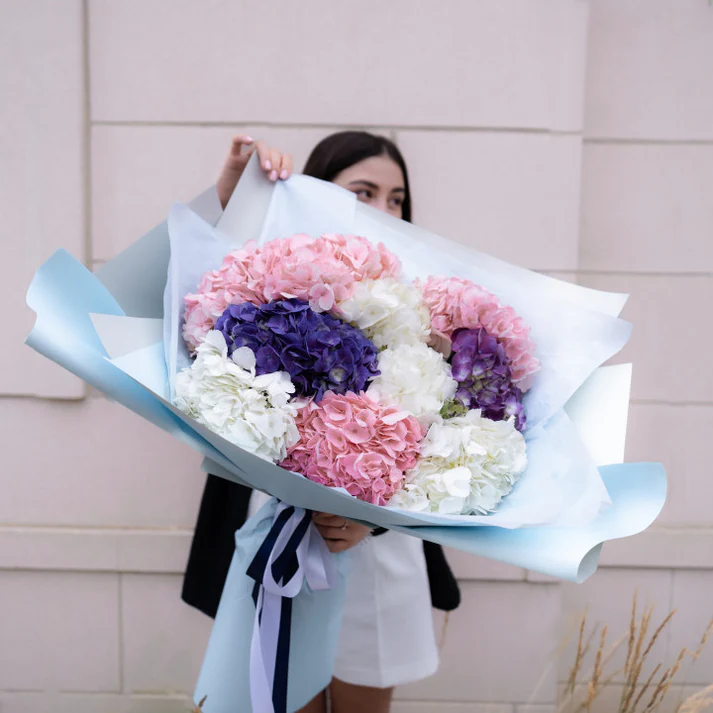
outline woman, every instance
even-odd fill
[[[438,663],[430,605],[449,611],[459,605],[459,589],[439,546],[397,533],[376,530],[326,513],[315,513],[314,521],[332,552],[354,549],[334,677],[329,689],[332,713],[388,713],[394,686],[434,674]],[[411,221],[411,201],[406,164],[397,147],[390,140],[363,132],[348,131],[330,135],[316,146],[308,160],[303,173],[337,184],[356,194],[359,200],[404,220]],[[214,617],[234,548],[233,532],[267,499],[259,492],[250,499],[250,489],[208,475],[184,583],[183,599]],[[225,207],[253,151],[257,151],[262,169],[271,181],[287,179],[292,171],[292,157],[246,136],[236,136],[216,187],[221,204]],[[301,713],[325,713],[326,692],[320,693]]]

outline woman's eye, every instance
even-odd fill
[[[362,189],[355,192],[359,200],[366,201],[372,199],[372,192],[367,189]]]
[[[394,207],[401,207],[403,204],[403,197],[399,196],[398,197],[394,197],[390,199],[390,204]]]

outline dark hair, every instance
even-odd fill
[[[402,206],[402,218],[406,221],[411,222],[412,213],[410,189],[406,164],[401,152],[393,142],[387,138],[362,131],[343,131],[329,135],[318,143],[312,151],[306,163],[303,174],[331,182],[339,173],[361,161],[372,157],[384,155],[392,159],[400,168],[403,174],[405,191]]]

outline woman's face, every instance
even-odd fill
[[[398,218],[402,218],[403,203],[405,195],[404,178],[400,167],[389,156],[381,155],[362,160],[339,173],[334,179],[334,183],[356,194],[359,200]]]

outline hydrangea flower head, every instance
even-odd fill
[[[531,388],[533,375],[541,368],[534,353],[536,348],[530,338],[530,329],[511,307],[502,305],[495,295],[468,280],[457,277],[430,277],[421,286],[425,302],[429,309],[433,329],[449,337],[459,328],[472,329],[482,328],[504,345],[510,364],[513,382],[524,392]]]
[[[315,312],[307,302],[293,298],[268,303],[259,306],[249,303],[230,305],[216,323],[216,327],[224,336],[230,353],[241,347],[249,347],[257,358],[257,374],[267,374],[276,371],[284,371],[289,374],[298,396],[315,397],[318,401],[327,390],[342,393],[349,391],[360,392],[379,373],[376,347],[356,328],[326,313]]]
[[[414,467],[418,459],[423,433],[415,417],[393,406],[384,406],[363,394],[348,393],[340,395],[328,391],[319,403],[311,401],[298,412],[296,423],[301,439],[289,450],[287,458],[279,465],[302,474],[311,480],[332,487],[341,487],[355,497],[377,505],[385,505],[404,483],[406,471]]]

